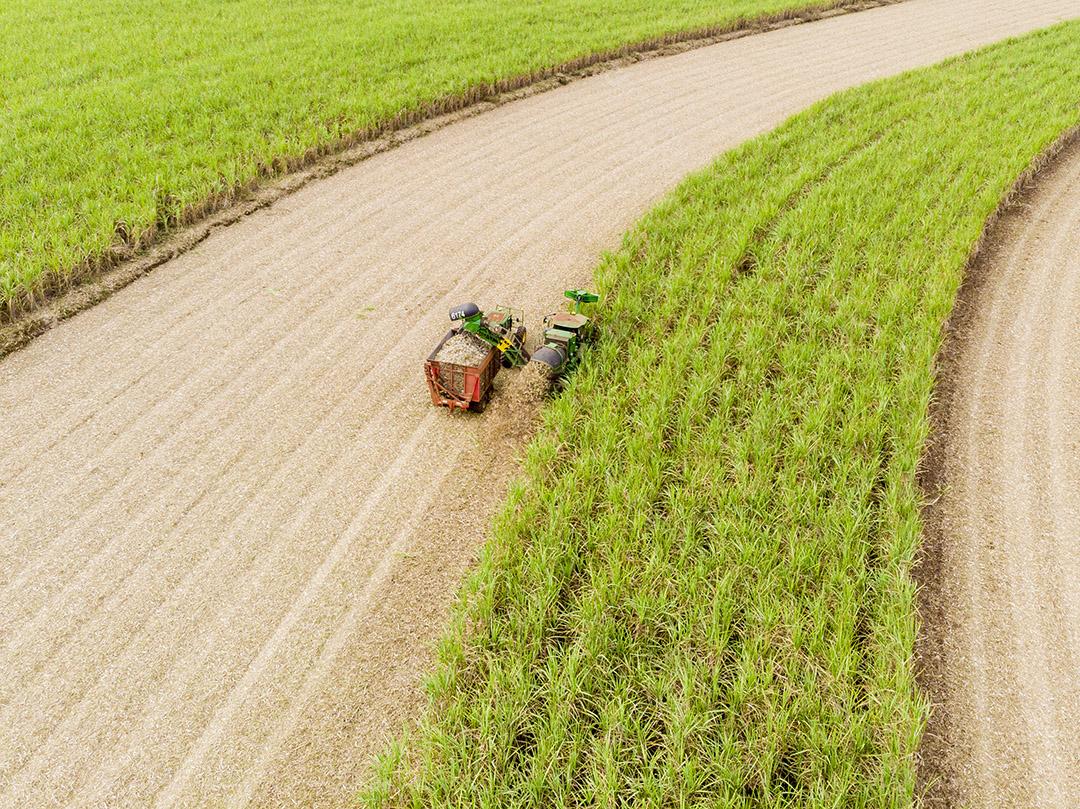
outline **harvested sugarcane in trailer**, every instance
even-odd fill
[[[495,377],[501,365],[512,367],[524,365],[530,358],[524,347],[526,331],[519,313],[500,307],[487,315],[474,303],[467,303],[450,309],[449,320],[458,324],[448,332],[425,362],[425,375],[433,403],[452,409],[482,411],[489,399]]]

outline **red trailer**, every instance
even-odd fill
[[[436,359],[445,343],[457,334],[458,330],[451,330],[443,338],[425,362],[425,374],[433,404],[463,410],[482,411],[488,400],[494,379],[500,367],[499,351],[492,346],[478,366],[462,365]]]

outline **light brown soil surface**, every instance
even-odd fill
[[[417,684],[461,579],[505,490],[524,421],[491,410],[480,419],[431,408],[421,364],[447,328],[446,311],[464,300],[523,307],[534,330],[565,287],[585,283],[598,254],[686,172],[835,90],[1080,14],[1080,0],[913,0],[903,4],[746,38],[595,76],[455,124],[309,186],[236,224],[0,361],[0,806],[339,804],[356,790],[366,762],[418,705]]]
[[[936,500],[928,511],[930,570],[923,571],[924,661],[927,665],[934,714],[925,742],[922,781],[929,782],[931,805],[963,807],[1080,807],[1080,148],[1072,147],[1054,163],[1019,207],[994,226],[989,249],[973,268],[973,287],[965,297],[942,369],[950,379],[945,389],[934,485]]]

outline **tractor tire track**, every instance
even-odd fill
[[[0,705],[0,806],[336,804],[354,794],[369,759],[418,705],[418,684],[456,589],[514,472],[516,443],[492,412],[476,420],[431,410],[419,365],[445,328],[447,308],[466,299],[523,306],[534,328],[565,286],[585,283],[598,255],[687,172],[837,90],[1079,15],[1080,0],[1035,0],[1019,9],[1009,0],[911,0],[902,4],[739,39],[605,73],[468,118],[303,188],[239,222],[0,361]],[[1069,447],[1061,445],[1050,468],[1070,468]]]

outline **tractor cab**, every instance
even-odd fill
[[[580,341],[584,339],[589,322],[589,318],[583,315],[574,313],[555,313],[545,318],[544,344],[550,345],[555,344],[563,347],[567,359],[575,357]]]

